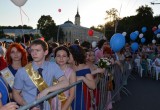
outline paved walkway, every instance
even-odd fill
[[[121,101],[117,102],[114,104],[113,105],[113,110],[160,110],[160,80],[158,81],[154,80],[156,79],[146,78],[141,78],[137,75],[133,75],[136,77],[136,80],[133,80],[129,79],[128,81],[128,85],[125,87],[133,94],[128,96],[127,96],[122,93],[121,96]]]

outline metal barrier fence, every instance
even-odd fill
[[[117,68],[114,64],[113,68],[112,66],[109,72],[107,68],[103,76],[104,77],[99,77],[99,83],[97,84],[97,88],[94,90],[90,90],[88,87],[87,91],[89,91],[89,95],[88,93],[87,96],[86,104],[91,106],[89,110],[107,110],[107,106],[111,103],[118,94],[120,94],[120,91],[124,92],[126,95],[131,94],[124,86],[124,82],[126,82],[126,81],[130,75],[131,72],[127,70],[127,68],[124,62],[123,67],[123,73],[118,76],[115,75],[120,73],[116,73],[115,69],[117,69]],[[69,86],[63,89],[61,89],[49,94],[46,96],[31,103],[19,108],[18,110],[26,110],[30,108],[39,104],[40,103],[44,102],[49,99],[54,97],[58,97],[58,93],[59,94],[65,91],[71,89],[69,88],[75,87],[75,89],[77,85],[82,83],[83,86],[83,81],[78,81],[74,83],[69,85]],[[108,74],[110,71],[113,76],[114,76],[114,80],[117,80],[116,78],[119,78],[120,80],[119,84],[115,81],[115,89],[112,91],[108,91],[107,88],[108,78]],[[111,92],[112,92],[112,96],[109,100],[108,97],[108,93]],[[58,102],[57,100],[56,102],[56,106],[57,110],[58,110]],[[58,98],[56,99],[58,100]],[[85,109],[87,110],[87,108]],[[74,108],[73,110],[75,110]]]

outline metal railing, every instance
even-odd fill
[[[107,88],[108,78],[108,71],[106,70],[103,77],[101,77],[98,84],[97,83],[97,88],[95,90],[91,90],[88,88],[87,87],[87,91],[90,91],[88,95],[87,93],[87,97],[86,104],[89,104],[90,106],[90,110],[106,110],[108,105],[110,104],[108,103],[112,103],[112,101],[116,96],[116,95],[120,93],[120,91],[124,92],[126,95],[131,94],[129,90],[128,90],[124,87],[123,82],[127,80],[130,75],[130,73],[127,73],[126,68],[123,64],[123,72],[121,76],[120,75],[121,79],[121,83],[119,87],[118,85],[118,88],[112,91],[115,91],[113,92],[112,92],[112,96],[108,101],[108,92]],[[21,107],[17,110],[26,110],[39,104],[40,103],[45,102],[45,101],[50,99],[51,98],[58,96],[58,94],[63,93],[63,92],[68,90],[73,87],[75,87],[79,84],[82,83],[83,86],[83,81],[81,80],[82,81],[78,81],[69,85],[68,87],[61,89],[58,90],[49,94],[44,97],[24,106]],[[113,69],[110,71],[114,70],[114,67],[111,68]],[[56,103],[56,106],[58,106],[58,103]],[[74,105],[74,110],[75,110],[75,106]],[[57,109],[58,110],[58,107],[56,107]],[[91,103],[88,103],[89,102]]]

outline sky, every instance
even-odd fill
[[[160,11],[158,11],[158,7],[160,7],[160,5],[151,5],[151,2],[160,3],[160,0],[27,0],[27,1],[21,8],[23,11],[20,15],[20,8],[17,6],[10,0],[0,0],[0,14],[1,12],[0,21],[0,26],[16,26],[24,24],[28,26],[31,26],[36,29],[38,21],[42,15],[50,15],[56,24],[57,25],[63,24],[65,21],[69,20],[73,22],[74,23],[75,16],[77,12],[77,8],[78,6],[80,16],[81,18],[81,26],[86,27],[97,26],[101,24],[102,25],[105,23],[106,11],[112,9],[110,8],[115,8],[119,11],[119,15],[121,18],[124,17],[134,15],[136,14],[136,9],[138,9],[138,7],[143,5],[147,5],[153,9],[154,15],[160,15]],[[61,12],[57,11],[61,8]]]

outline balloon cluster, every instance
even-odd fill
[[[158,39],[159,37],[160,39],[160,23],[158,26],[158,29],[155,25],[152,29],[152,30]]]

